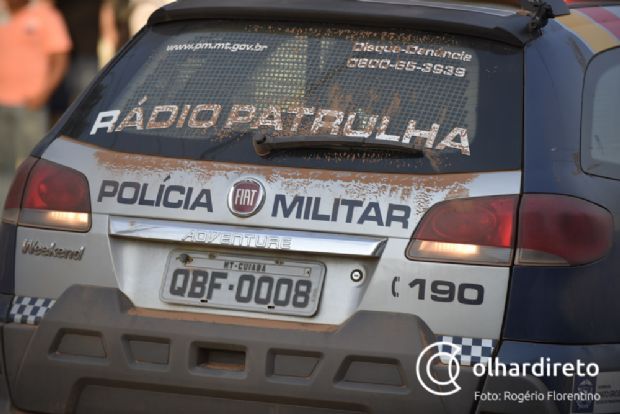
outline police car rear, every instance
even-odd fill
[[[295,2],[289,13],[306,17],[271,20],[260,14],[230,21],[243,8],[203,7],[188,1],[159,14],[103,73],[40,149],[41,158],[31,158],[21,167],[4,211],[3,235],[15,244],[14,276],[3,279],[4,292],[17,295],[12,307],[13,324],[5,326],[6,369],[13,402],[20,409],[42,412],[120,410],[150,411],[226,409],[249,412],[403,412],[414,404],[423,412],[462,412],[475,406],[471,392],[441,397],[426,391],[415,372],[416,359],[424,347],[437,340],[460,345],[461,385],[472,392],[481,385],[469,366],[490,358],[500,336],[511,266],[515,258],[522,161],[523,53],[518,34],[505,37],[481,29],[470,35],[439,11],[417,6],[364,4],[368,14],[387,13],[397,25],[403,11],[427,30],[437,24],[456,28],[450,33],[417,30],[415,25],[381,26],[381,22],[343,17],[342,3],[320,4],[335,22],[323,23]],[[519,260],[562,260],[539,244],[519,246]],[[528,23],[529,18],[504,11],[458,11],[472,16]],[[433,360],[432,369],[441,378],[447,368]],[[283,14],[276,6],[264,3],[257,8]]]

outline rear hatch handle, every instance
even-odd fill
[[[329,233],[285,230],[197,223],[160,220],[111,216],[109,223],[109,233],[111,237],[120,238],[205,246],[230,247],[244,249],[289,251],[288,252],[343,256],[351,256],[373,258],[380,258],[385,248],[387,239],[374,237]]]

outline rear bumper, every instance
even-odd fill
[[[484,382],[473,374],[471,367],[462,366],[458,381],[463,390],[448,397],[435,396],[422,388],[416,374],[416,360],[425,346],[436,341],[435,336],[421,319],[413,315],[377,312],[357,312],[341,326],[304,324],[137,309],[118,289],[75,286],[66,291],[40,320],[38,307],[29,308],[20,316],[23,323],[2,324],[0,392],[0,413],[38,412],[43,413],[202,413],[206,412],[303,414],[318,413],[494,413],[561,413],[598,411],[575,411],[570,402],[532,401],[475,401],[475,391],[525,393],[572,392],[577,384],[564,379],[510,378],[487,377]],[[571,346],[513,342],[503,342],[497,355],[504,363],[534,361],[545,355],[557,361],[597,361],[607,378],[620,378],[620,345]],[[436,377],[445,378],[446,365],[433,365]],[[38,321],[38,325],[24,324],[32,320]]]
[[[434,342],[435,337],[422,320],[413,315],[373,312],[358,312],[341,326],[310,325],[231,318],[205,318],[190,314],[140,311],[117,289],[74,286],[63,294],[36,327],[17,324],[7,324],[3,327],[6,374],[14,406],[26,411],[57,413],[74,412],[180,412],[309,413],[352,412],[393,413],[410,412],[412,407],[425,413],[466,412],[473,408],[472,394],[480,383],[467,367],[462,368],[460,383],[466,391],[444,399],[424,391],[416,379],[416,359],[426,345]]]

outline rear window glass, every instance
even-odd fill
[[[133,46],[103,75],[61,129],[63,135],[114,150],[171,157],[282,166],[393,173],[439,173],[520,169],[522,125],[522,50],[482,39],[413,32],[297,24],[234,23],[218,21],[193,21],[161,24],[147,29]],[[361,143],[340,148],[280,148],[259,156],[252,142],[255,134],[302,142],[306,136],[322,136],[337,142],[353,137]],[[413,151],[394,151],[383,146],[397,143]],[[374,144],[369,149],[362,141]]]

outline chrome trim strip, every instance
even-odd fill
[[[154,241],[171,242],[199,245],[231,247],[248,249],[272,250],[332,255],[340,255],[377,258],[381,256],[387,242],[387,238],[381,238],[325,233],[282,230],[185,222],[177,222],[140,218],[110,217],[109,226],[109,234],[113,237]]]

